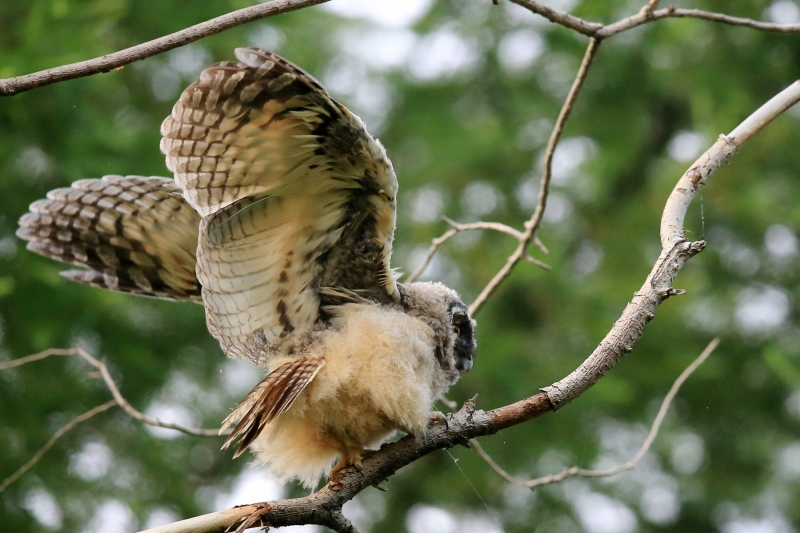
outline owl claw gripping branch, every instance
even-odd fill
[[[382,145],[368,134],[362,121],[329,96],[315,79],[279,56],[254,48],[236,49],[238,61],[213,64],[183,94],[163,124],[161,148],[174,178],[115,176],[78,181],[70,188],[53,190],[21,219],[18,234],[33,252],[88,269],[68,271],[64,276],[81,283],[147,296],[204,302],[208,329],[230,358],[246,358],[269,372],[223,422],[223,429],[236,424],[224,447],[239,439],[235,457],[249,447],[275,475],[311,486],[338,461],[330,476],[351,465],[359,465],[365,450],[379,444],[397,430],[419,435],[425,431],[433,401],[472,367],[475,349],[474,322],[455,292],[438,283],[397,284],[390,262],[396,215],[397,179]]]

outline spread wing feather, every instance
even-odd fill
[[[184,93],[162,126],[162,151],[187,201],[203,216],[197,258],[197,273],[202,286],[208,326],[228,355],[264,362],[264,347],[298,329],[310,328],[318,318],[320,306],[332,304],[319,289],[329,287],[351,290],[380,301],[400,300],[389,264],[395,221],[396,176],[382,146],[369,135],[360,120],[328,95],[315,79],[279,56],[254,48],[240,48],[235,51],[240,63],[225,62],[210,66]]]
[[[34,202],[27,213],[20,220],[17,235],[28,242],[28,249],[46,257],[90,270],[71,270],[61,273],[70,280],[112,290],[168,299],[200,301],[200,287],[195,272],[195,255],[200,217],[183,198],[181,189],[171,179],[156,177],[126,176],[106,176],[101,179],[86,179],[75,182],[71,187],[50,191],[45,199]]]

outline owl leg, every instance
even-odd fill
[[[362,461],[365,454],[365,450],[360,450],[356,452],[349,450],[341,452],[341,458],[328,475],[328,479],[332,480],[336,477],[340,475],[343,470],[351,466],[355,466],[360,472],[363,466]]]

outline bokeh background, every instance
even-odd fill
[[[166,175],[158,127],[185,86],[213,61],[233,59],[233,47],[249,44],[275,50],[315,75],[381,138],[394,162],[401,186],[395,264],[408,273],[420,263],[431,239],[446,230],[442,214],[459,221],[496,220],[519,227],[534,207],[544,146],[588,40],[503,0],[496,7],[488,0],[335,0],[329,4],[246,25],[114,72],[59,84],[0,100],[0,361],[55,347],[81,346],[107,361],[129,402],[151,416],[212,429],[261,376],[251,365],[227,361],[205,328],[202,307],[114,294],[70,283],[59,276],[59,265],[29,253],[14,235],[17,219],[50,189],[104,174]],[[575,479],[534,491],[504,484],[470,449],[433,453],[396,474],[383,493],[369,489],[344,509],[363,531],[426,533],[484,532],[591,533],[671,532],[780,533],[800,530],[800,248],[800,110],[795,109],[771,125],[713,177],[691,208],[686,227],[710,246],[686,266],[675,283],[689,294],[666,301],[634,350],[600,383],[565,409],[480,441],[509,472],[526,478],[555,473],[568,466],[603,467],[626,461],[639,448],[660,401],[677,375],[717,335],[722,346],[684,386],[652,450],[635,471],[604,480]],[[668,193],[693,158],[774,94],[800,76],[800,38],[686,19],[659,21],[604,42],[555,156],[553,190],[540,236],[549,248],[550,273],[522,263],[479,314],[477,366],[449,394],[460,403],[477,393],[479,408],[497,407],[530,395],[574,369],[602,338],[646,276],[659,251],[658,220]],[[144,426],[114,408],[69,432],[35,467],[0,496],[0,531],[128,532],[235,505],[302,493],[298,486],[282,486],[219,448],[221,439],[192,437]],[[251,4],[244,0],[187,3],[171,0],[4,0],[0,4],[0,77],[8,77],[110,53]],[[111,397],[78,358],[56,358],[0,373],[0,480],[11,474],[70,419]],[[504,262],[516,243],[497,233],[463,234],[446,244],[423,276],[455,286],[469,302]],[[794,0],[687,0],[674,3],[776,22],[800,22],[800,8]],[[636,12],[645,0],[556,0],[548,3],[588,19],[609,22]]]

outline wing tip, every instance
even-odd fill
[[[269,52],[257,47],[249,46],[247,47],[236,47],[234,50],[234,54],[237,59],[248,67],[254,68],[258,68],[264,60],[258,56],[271,55]]]

